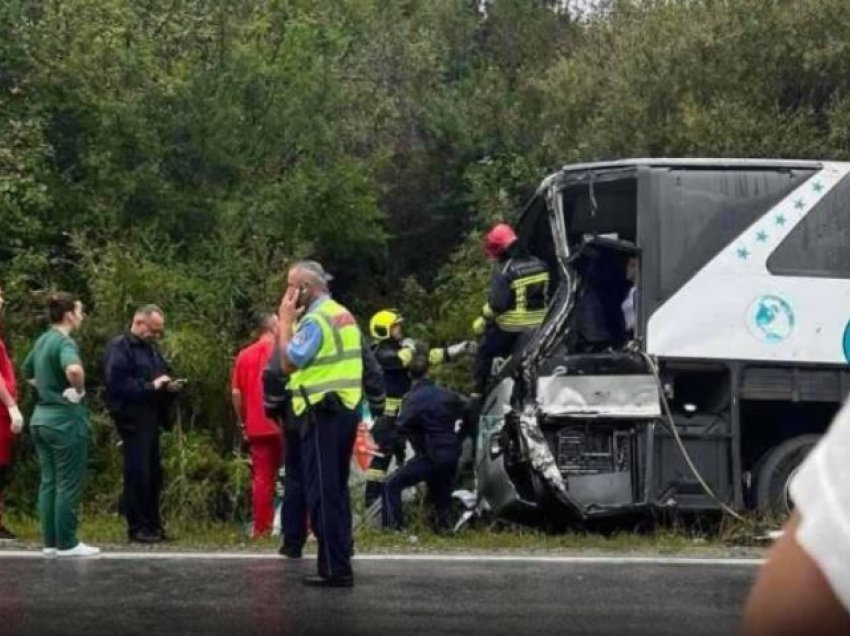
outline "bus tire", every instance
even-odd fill
[[[788,487],[792,478],[805,458],[820,439],[821,435],[807,434],[788,439],[769,451],[758,463],[760,466],[756,474],[756,507],[760,513],[784,517],[790,514],[793,509],[793,503],[790,498]]]

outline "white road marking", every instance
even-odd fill
[[[354,561],[412,561],[435,562],[486,563],[549,563],[574,564],[653,565],[761,566],[766,559],[758,558],[666,557],[612,556],[565,556],[470,554],[358,554],[354,556]],[[273,553],[223,552],[115,552],[105,551],[97,556],[84,559],[133,560],[268,560],[283,561],[287,559]],[[40,551],[28,550],[0,550],[0,558],[25,558],[62,561],[81,560],[69,558],[45,557]],[[307,554],[304,559],[314,559],[315,555]]]

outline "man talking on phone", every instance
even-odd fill
[[[159,502],[163,479],[160,457],[160,429],[167,425],[175,397],[184,387],[186,380],[172,377],[171,369],[156,344],[163,334],[165,326],[165,313],[156,305],[145,305],[135,311],[130,328],[108,344],[104,359],[107,406],[123,442],[124,476],[123,502],[127,523],[129,541],[148,544],[161,542],[167,538],[160,515]]]
[[[287,388],[291,395],[291,410],[298,420],[301,438],[301,460],[312,527],[318,541],[318,575],[306,577],[305,584],[326,587],[352,587],[353,575],[351,564],[352,522],[348,484],[350,464],[359,418],[358,408],[363,394],[362,334],[352,313],[329,296],[328,284],[332,277],[316,261],[300,261],[289,269],[287,287],[279,308],[279,351],[282,371],[289,376]]]

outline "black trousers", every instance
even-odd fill
[[[286,480],[281,508],[281,531],[284,547],[296,550],[302,550],[307,538],[307,524],[308,508],[306,494],[306,488],[302,457],[302,440],[297,428],[288,422],[284,425],[285,445],[283,462],[285,467]]]
[[[432,526],[437,532],[451,529],[451,494],[457,466],[457,455],[451,455],[436,461],[424,456],[417,456],[394,473],[384,485],[382,512],[382,527],[398,530],[404,528],[404,519],[401,494],[403,490],[422,482],[427,484],[429,497],[434,508],[432,519]]]
[[[358,412],[341,406],[335,408],[330,405],[338,401],[329,396],[318,405],[313,407],[308,428],[301,445],[307,496],[313,530],[318,540],[318,575],[329,578],[351,576],[352,520],[348,483],[352,453],[356,435],[359,416]]]
[[[141,408],[115,416],[115,421],[123,443],[124,476],[123,501],[129,534],[141,532],[156,533],[163,530],[160,514],[160,497],[163,481],[163,474],[160,455],[159,429],[156,410]]]
[[[476,357],[474,371],[474,382],[476,394],[483,395],[491,375],[492,362],[496,358],[506,358],[510,356],[521,333],[504,331],[494,324],[489,324],[480,342]]]

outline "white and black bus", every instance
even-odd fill
[[[787,484],[800,462],[827,427],[850,387],[850,164],[825,161],[698,159],[640,159],[566,166],[543,181],[516,225],[521,245],[550,264],[553,296],[544,325],[520,341],[512,356],[495,368],[479,422],[475,469],[479,500],[497,515],[522,521],[564,517],[581,519],[644,509],[711,510],[726,504],[736,509],[788,510]],[[627,328],[624,313],[634,309],[634,326]]]

